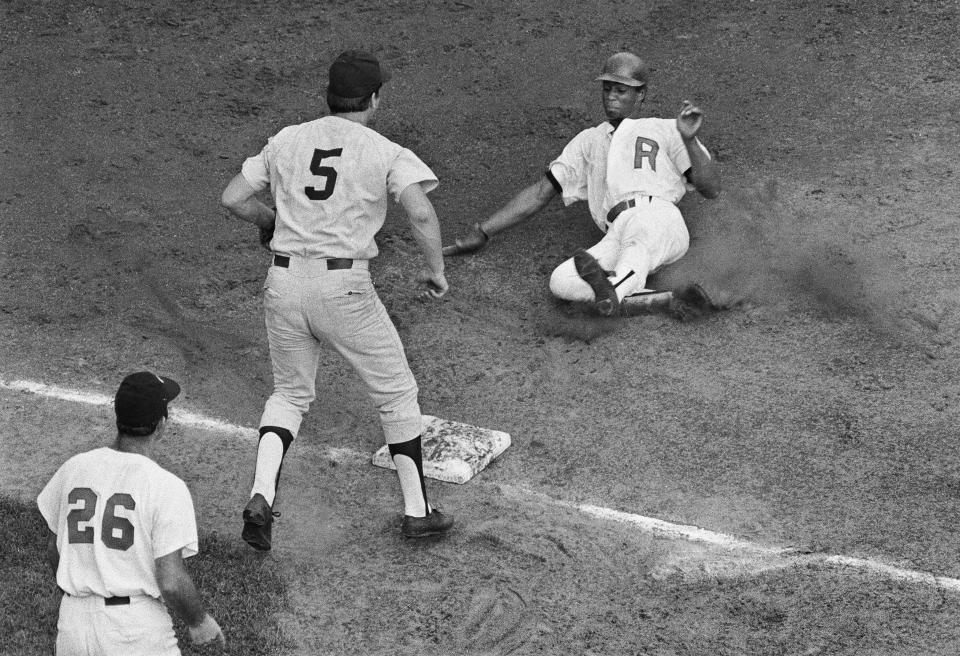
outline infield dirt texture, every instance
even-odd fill
[[[344,47],[369,48],[393,71],[376,127],[426,160],[442,181],[433,195],[447,243],[535,178],[578,130],[602,121],[596,73],[611,52],[633,48],[652,65],[645,114],[672,117],[686,98],[705,109],[702,139],[722,165],[725,193],[715,202],[688,196],[682,205],[694,241],[688,257],[659,276],[661,287],[696,279],[734,308],[689,324],[656,315],[605,321],[549,299],[547,276],[560,261],[600,238],[584,206],[551,205],[539,218],[499,236],[478,255],[447,260],[451,292],[437,303],[418,303],[413,279],[421,263],[407,224],[393,207],[371,272],[399,329],[428,414],[509,432],[514,446],[466,486],[430,482],[433,500],[457,516],[458,529],[441,542],[404,542],[397,529],[401,510],[395,474],[330,450],[371,453],[382,444],[375,413],[356,378],[333,351],[322,356],[316,401],[284,466],[272,560],[288,581],[293,611],[278,626],[302,654],[920,655],[960,653],[960,594],[932,582],[899,582],[861,568],[826,566],[823,556],[839,554],[960,579],[958,317],[960,170],[956,1],[794,2],[711,0],[700,2],[250,2],[81,2],[2,0],[0,9],[0,380],[32,380],[110,396],[124,374],[145,368],[171,374],[185,387],[176,407],[254,427],[272,384],[259,295],[268,260],[253,227],[228,217],[219,207],[219,193],[244,160],[281,127],[326,113],[323,94],[329,61]],[[110,439],[112,410],[0,390],[0,490],[31,500],[65,457]],[[189,482],[202,529],[237,537],[255,456],[253,439],[178,427],[161,462]],[[809,556],[773,562],[733,550],[653,537],[629,525],[598,519],[551,501],[589,504],[704,528],[764,546],[797,548]]]

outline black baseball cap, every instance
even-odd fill
[[[162,377],[150,372],[145,371],[131,374],[123,379],[116,394],[114,404],[118,425],[133,428],[149,427],[155,425],[162,418],[167,417],[167,404],[180,393],[180,385],[170,377]]]
[[[331,65],[329,71],[329,81],[328,92],[342,98],[363,98],[378,90],[391,76],[380,64],[376,57],[369,53],[359,50],[348,50],[341,53]]]

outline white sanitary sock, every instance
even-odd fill
[[[275,496],[277,476],[281,466],[284,454],[283,442],[279,436],[272,432],[267,432],[261,437],[258,447],[256,467],[254,481],[250,496],[260,493],[272,508]]]
[[[416,517],[424,517],[428,514],[429,508],[423,493],[423,482],[416,463],[409,456],[398,454],[393,457],[393,461],[396,466],[404,503],[405,515]]]

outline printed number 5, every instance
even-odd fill
[[[315,149],[312,158],[310,165],[310,170],[314,175],[326,178],[325,186],[319,190],[312,186],[305,187],[305,192],[308,198],[312,200],[327,200],[333,193],[337,179],[337,172],[333,167],[327,166],[321,166],[321,162],[324,158],[341,156],[343,148],[329,150]]]
[[[101,540],[108,548],[124,551],[132,546],[134,539],[134,526],[130,521],[115,514],[117,506],[134,511],[136,504],[132,496],[126,493],[114,493],[107,500],[101,525]],[[90,488],[75,488],[68,494],[68,503],[81,503],[79,507],[74,508],[67,514],[68,542],[72,544],[92,544],[94,540],[94,528],[88,525],[81,529],[80,524],[89,522],[95,514],[98,497]]]

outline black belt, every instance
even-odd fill
[[[103,601],[106,606],[129,605],[132,599],[128,596],[113,596],[111,597],[102,597]],[[82,598],[71,595],[69,593],[63,592],[68,596],[76,598]]]
[[[606,219],[607,223],[612,223],[620,213],[636,206],[637,202],[635,198],[631,198],[614,205],[608,212]],[[646,196],[649,202],[653,201],[651,196]]]
[[[354,260],[349,258],[330,258],[326,260],[328,270],[335,270],[348,269],[352,268]],[[278,267],[289,268],[290,256],[275,254],[273,257],[273,264]]]

